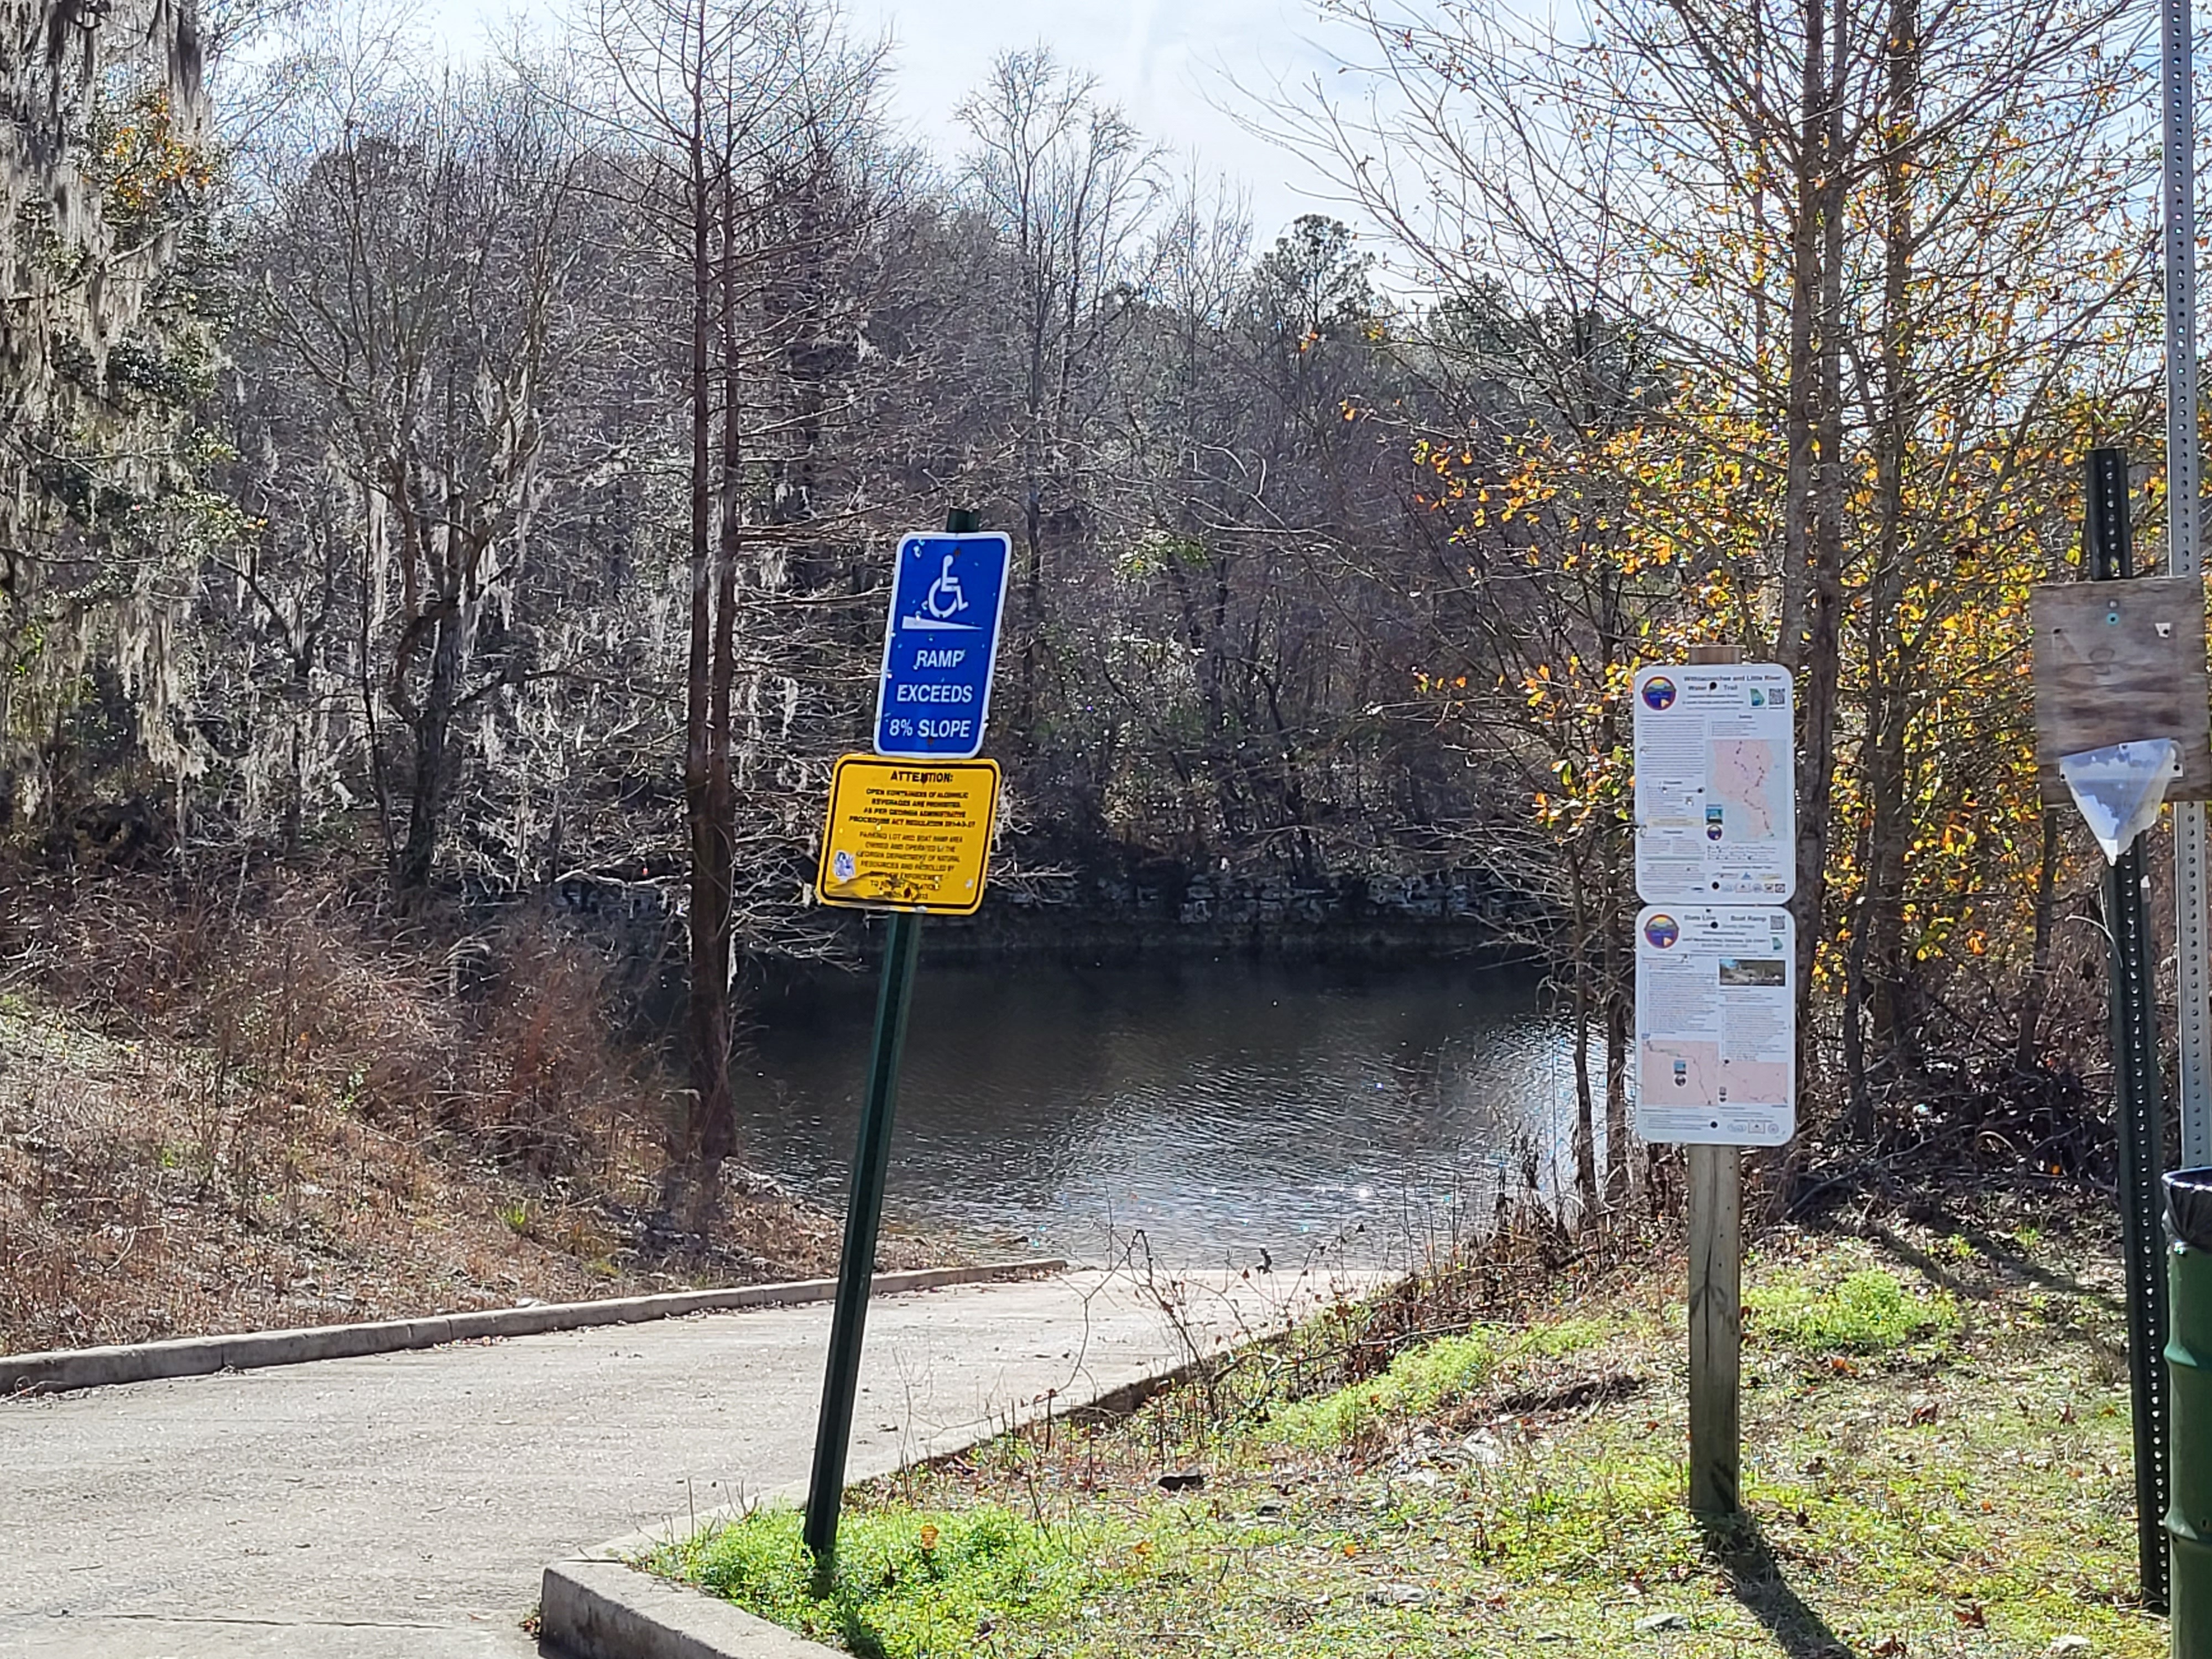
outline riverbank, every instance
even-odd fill
[[[929,961],[943,966],[983,966],[1006,961],[1118,966],[1165,961],[1232,957],[1260,962],[1371,966],[1415,960],[1496,968],[1534,960],[1526,941],[1481,918],[1331,915],[1308,920],[1203,917],[1168,919],[1102,911],[1010,906],[969,918],[933,918],[925,946]],[[842,926],[841,941],[856,955],[872,951],[864,918]]]
[[[1242,957],[1255,961],[1379,965],[1411,959],[1498,965],[1535,959],[1535,942],[1551,935],[1559,920],[1482,872],[1463,869],[1348,871],[1303,877],[1280,869],[1200,866],[1129,848],[1054,848],[1025,847],[994,876],[994,900],[972,916],[933,919],[926,948],[929,959],[947,965],[980,965],[1009,958],[1108,966],[1194,957]],[[869,954],[869,933],[881,921],[851,911],[817,913],[819,924],[854,957]]]
[[[410,1316],[836,1274],[842,1231],[837,1218],[757,1176],[729,1170],[720,1208],[705,1234],[679,1238],[658,1233],[655,1185],[642,1158],[594,1171],[592,1181],[537,1179],[401,1123],[379,1122],[326,1096],[275,1092],[249,1079],[211,1086],[208,1055],[169,1043],[108,1039],[18,999],[0,1003],[0,1353]],[[943,1240],[899,1234],[884,1238],[878,1260],[886,1269],[951,1264],[962,1253]]]
[[[857,1655],[1267,1654],[1290,1659],[1639,1651],[1704,1658],[2164,1654],[2166,1625],[2136,1607],[2124,1335],[2111,1237],[2099,1223],[1998,1209],[1958,1226],[1874,1220],[1855,1235],[1780,1233],[1763,1241],[1747,1271],[1746,1513],[1740,1523],[1703,1528],[1683,1511],[1686,1378],[1679,1249],[1609,1271],[1510,1265],[1343,1314],[1103,1426],[1048,1425],[854,1492],[834,1595],[814,1598],[791,1512],[767,1511],[666,1553],[654,1564]]]
[[[13,882],[0,908],[0,940],[15,968],[0,1000],[0,1345],[16,1352],[822,1275],[833,1271],[876,992],[872,975],[817,971],[747,1004],[736,1079],[738,1162],[707,1235],[690,1194],[665,1192],[669,1149],[682,1140],[683,1079],[628,990],[627,958],[556,915],[521,909],[475,932],[446,912],[388,913],[330,874],[266,870],[212,905],[163,877]],[[1430,1231],[1486,1208],[1516,1148],[1547,1145],[1567,1089],[1559,1032],[1524,979],[1460,963],[1358,967],[1158,957],[1121,970],[1006,962],[962,969],[928,957],[906,1050],[884,1267],[1042,1254],[1212,1267],[1356,1257],[1358,1266],[1402,1265]]]

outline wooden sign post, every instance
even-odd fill
[[[1736,1512],[1740,1499],[1741,1291],[1741,1152],[1735,1146],[1687,1146],[1688,1299],[1690,1449],[1689,1507],[1696,1514],[1723,1516]]]
[[[1695,1514],[1732,1515],[1739,1507],[1741,1453],[1741,1152],[1736,1146],[1687,1145],[1688,1301],[1690,1449],[1689,1507]],[[1692,665],[1728,665],[1741,661],[1739,647],[1711,645],[1691,647]]]

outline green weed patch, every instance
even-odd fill
[[[1310,1448],[1327,1449],[1356,1444],[1387,1427],[1462,1398],[1482,1384],[1495,1364],[1500,1345],[1492,1333],[1478,1330],[1462,1336],[1447,1337],[1400,1354],[1381,1376],[1345,1386],[1317,1399],[1294,1403],[1276,1417],[1273,1428],[1280,1438]]]
[[[1093,1551],[1110,1551],[1120,1540],[1114,1527],[1043,1529],[994,1505],[956,1512],[856,1508],[842,1528],[839,1569],[829,1595],[814,1593],[811,1560],[801,1540],[801,1514],[792,1508],[770,1509],[673,1547],[652,1562],[654,1570],[686,1579],[814,1639],[836,1642],[866,1659],[905,1659],[963,1650],[963,1643],[1012,1617],[1053,1622],[1072,1617],[1098,1576],[1087,1562]]]
[[[1878,1354],[1920,1340],[1956,1332],[1960,1322],[1955,1299],[1948,1291],[1908,1290],[1892,1273],[1875,1267],[1855,1271],[1828,1288],[1819,1288],[1807,1277],[1790,1274],[1746,1289],[1747,1332],[1754,1341],[1815,1355],[1831,1353]]]

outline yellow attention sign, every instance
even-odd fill
[[[817,872],[817,894],[824,903],[957,915],[973,914],[980,906],[1000,781],[995,761],[915,761],[855,754],[844,757],[836,763]]]

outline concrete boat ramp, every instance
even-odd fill
[[[804,1481],[809,1466],[830,1310],[819,1301],[0,1400],[0,1659],[512,1659],[539,1650],[523,1628],[544,1563],[615,1536]],[[872,1304],[851,1469],[855,1480],[971,1442],[1021,1413],[1073,1409],[1367,1287],[1350,1278],[1194,1274],[1151,1278],[1083,1270],[878,1297]]]

